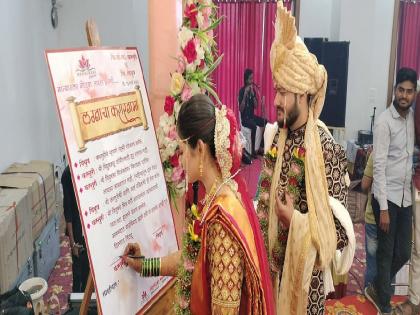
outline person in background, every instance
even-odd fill
[[[366,261],[365,280],[364,284],[365,288],[371,283],[373,283],[374,278],[376,275],[376,261],[377,239],[377,228],[371,204],[371,188],[373,180],[373,158],[372,154],[370,154],[364,171],[364,175],[362,179],[361,186],[363,192],[367,193],[368,197],[365,214],[365,241]]]
[[[367,194],[368,198],[366,206],[365,215],[365,244],[366,264],[364,285],[365,289],[369,284],[373,282],[377,272],[376,264],[377,239],[377,228],[373,211],[371,203],[371,188],[373,180],[373,157],[370,151],[369,153],[369,157],[364,171],[364,175],[361,182],[361,187],[363,192]],[[394,282],[395,278],[391,281]]]
[[[380,115],[375,124],[373,136],[373,187],[372,206],[378,228],[377,272],[374,282],[365,289],[365,294],[381,314],[395,314],[391,307],[390,302],[392,293],[391,280],[401,268],[410,259],[412,231],[412,194],[411,190],[414,138],[414,115],[411,108],[416,92],[417,73],[413,70],[408,68],[401,68],[397,74],[394,92],[394,100],[390,107]]]
[[[257,152],[255,146],[256,132],[257,126],[261,127],[265,127],[266,123],[266,120],[254,114],[254,111],[258,104],[256,89],[257,87],[253,81],[253,71],[250,69],[246,69],[244,73],[244,86],[240,89],[238,99],[239,106],[241,118],[241,123],[243,127],[249,128],[251,132],[252,152],[250,152],[255,159]]]
[[[73,292],[84,292],[90,270],[89,265],[85,242],[83,235],[79,212],[72,181],[69,166],[67,166],[62,174],[61,181],[63,189],[63,198],[64,213],[67,231],[69,238],[73,264],[72,263],[73,281]]]
[[[409,298],[401,305],[397,306],[397,314],[409,315],[420,314],[420,211],[416,206],[413,210],[414,230],[414,244],[412,249],[410,269]],[[420,146],[420,96],[417,96],[417,100],[415,108],[415,129],[417,146]],[[420,171],[419,156],[417,159],[417,165],[415,168],[416,171],[413,180],[415,187],[419,192],[420,188]],[[417,80],[417,93],[420,88],[420,82]]]

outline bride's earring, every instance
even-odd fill
[[[203,176],[203,162],[202,157],[200,157],[199,172],[199,177],[202,178]]]

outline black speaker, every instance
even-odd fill
[[[328,39],[326,38],[304,38],[304,42],[309,51],[316,56],[319,62],[322,58],[322,51],[323,43],[328,41]]]
[[[336,127],[345,127],[346,105],[347,91],[348,69],[349,47],[349,42],[324,42],[322,46],[322,63],[326,69],[328,74],[328,82],[325,103],[320,119],[324,121],[327,126]]]
[[[328,127],[345,127],[346,102],[347,94],[348,67],[349,49],[349,42],[338,42],[326,41],[325,39],[313,38],[305,38],[304,42],[307,46],[309,51],[313,53],[317,58],[319,63],[323,64],[327,71],[328,75],[328,80],[326,96],[323,110],[321,114],[320,118]]]

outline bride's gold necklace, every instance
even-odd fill
[[[201,203],[203,206],[203,210],[208,207],[210,202],[213,198],[215,196],[217,189],[218,191],[218,185],[220,181],[217,177],[216,179],[213,183],[209,192],[205,194],[205,196],[202,201],[201,199]]]
[[[201,220],[201,225],[203,225],[206,219],[207,214],[215,198],[218,194],[223,186],[226,184],[228,184],[237,173],[235,173],[235,175],[224,180],[223,182],[218,185],[217,186],[218,181],[215,181],[214,186],[218,188],[215,189],[215,191],[213,194],[209,194],[209,200],[208,200],[203,208]]]
[[[232,180],[240,171],[240,169],[238,169],[234,174],[220,183],[220,182],[219,178],[216,178],[208,194],[206,194],[205,198],[201,201],[204,206],[203,207],[201,219],[201,226],[204,222],[208,211],[215,198],[223,186],[226,184],[234,191],[230,186],[229,184]]]

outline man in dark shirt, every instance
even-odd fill
[[[67,231],[69,237],[73,263],[72,267],[73,275],[73,292],[84,292],[89,272],[89,263],[86,248],[85,241],[83,236],[81,223],[77,204],[69,167],[67,165],[62,175],[61,181],[63,189],[63,198],[64,213]]]
[[[250,152],[254,158],[256,157],[256,153],[255,142],[257,125],[264,128],[266,124],[266,120],[254,114],[254,110],[258,102],[255,89],[255,85],[253,82],[253,71],[250,69],[246,69],[244,73],[244,86],[240,89],[238,99],[239,107],[241,115],[241,123],[243,127],[249,128],[251,132],[252,152]]]

